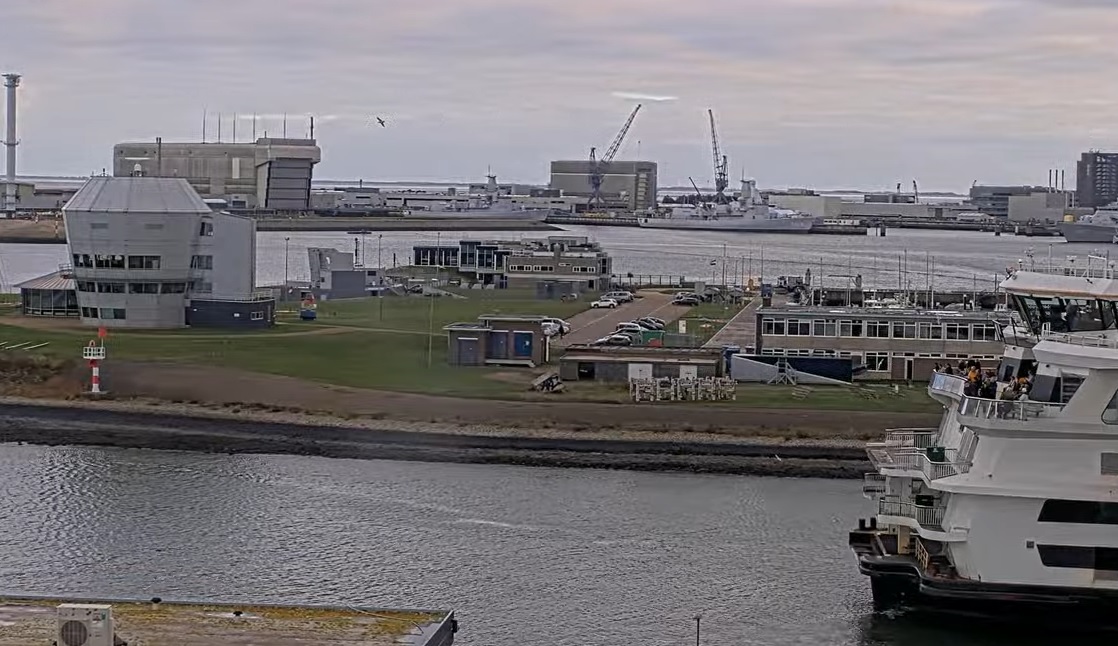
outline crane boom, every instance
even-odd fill
[[[727,201],[726,197],[724,193],[728,185],[728,160],[726,156],[721,153],[717,133],[715,118],[712,109],[708,109],[710,125],[712,146],[715,187],[716,192],[715,197],[715,202],[721,204]]]
[[[591,148],[589,157],[590,169],[591,194],[589,202],[589,208],[595,208],[601,205],[601,187],[606,169],[620,150],[625,138],[643,104],[637,104],[605,153],[601,158],[596,158],[596,148]]]

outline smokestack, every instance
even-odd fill
[[[18,74],[10,73],[4,75],[6,92],[7,128],[4,144],[6,148],[6,173],[5,210],[9,218],[15,215],[17,195],[15,181],[16,173],[16,147],[18,147],[16,114],[17,108],[17,88],[22,77]]]
[[[1061,173],[1061,179],[1060,183],[1061,191],[1066,191],[1066,169],[1060,171]]]
[[[162,138],[157,136],[156,141],[157,158],[156,169],[156,177],[163,177],[162,160]]]
[[[1053,187],[1053,170],[1049,168],[1048,173],[1048,188],[1049,192],[1051,192]]]

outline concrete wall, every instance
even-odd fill
[[[1074,201],[1071,194],[1045,191],[1028,195],[1018,195],[1010,196],[1008,200],[1008,220],[1018,222],[1025,222],[1034,221],[1055,223],[1063,221],[1065,214],[1075,215],[1092,213],[1094,209],[1080,209],[1070,206]]]
[[[203,222],[208,221],[213,225],[213,235],[193,235],[196,250],[193,255],[211,256],[213,260],[213,270],[192,269],[192,279],[208,281],[212,286],[210,296],[214,299],[246,299],[254,293],[255,285],[256,232],[255,222],[252,218],[216,213],[212,215],[203,215],[199,220],[199,233]]]
[[[837,219],[841,217],[844,205],[841,197],[829,196],[805,195],[791,195],[771,194],[767,197],[769,204],[779,208],[795,210],[818,217]]]

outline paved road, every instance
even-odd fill
[[[641,292],[642,297],[613,309],[592,309],[578,314],[568,320],[572,327],[572,331],[554,343],[561,347],[574,344],[585,344],[607,335],[615,330],[618,323],[629,321],[646,316],[655,316],[671,323],[686,313],[690,308],[670,304],[672,295],[656,292]]]

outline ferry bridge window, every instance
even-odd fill
[[[1045,501],[1038,518],[1039,522],[1118,525],[1118,503],[1095,501],[1067,500],[1051,499]]]
[[[1118,571],[1118,548],[1082,546],[1046,545],[1036,545],[1042,564],[1049,567],[1058,567],[1080,569],[1090,569],[1104,571]]]
[[[1085,299],[1070,299],[1064,302],[1064,317],[1067,329],[1071,332],[1091,332],[1105,330],[1103,318],[1098,301]]]
[[[1013,296],[1014,308],[1019,314],[1030,331],[1035,334],[1039,332],[1042,324],[1042,313],[1038,302],[1033,297]]]
[[[1116,391],[1109,401],[1102,414],[1101,418],[1104,423],[1112,425],[1118,425],[1118,391]]]

